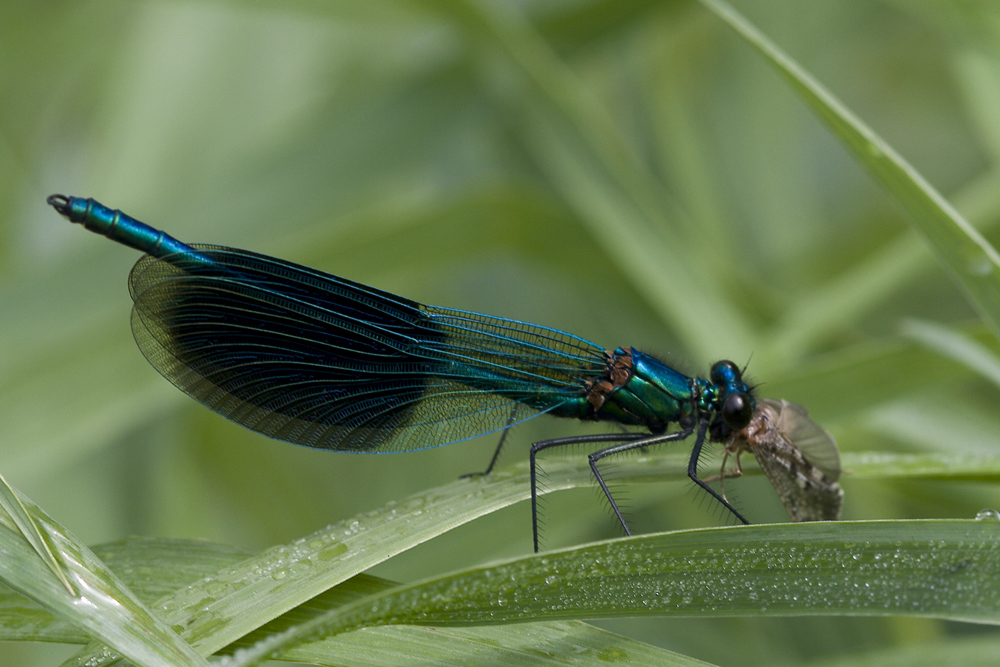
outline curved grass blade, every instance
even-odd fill
[[[674,615],[680,616],[827,615],[918,616],[1000,625],[1000,522],[996,514],[977,520],[842,522],[744,526],[647,535],[511,560],[434,578],[365,598],[280,634],[233,658],[233,667],[247,667],[299,643],[361,628],[386,625],[452,626],[513,623],[542,620]]]
[[[466,479],[420,493],[367,514],[346,520],[286,545],[281,545],[223,569],[207,580],[184,588],[158,602],[167,622],[183,627],[180,634],[205,654],[212,654],[326,590],[391,557],[472,520],[527,498],[528,463],[522,462],[484,478]],[[899,478],[938,478],[974,476],[1000,480],[1000,457],[990,460],[925,455],[844,453],[842,461],[846,476]],[[679,452],[653,452],[625,459],[616,467],[617,479],[624,483],[686,479],[687,455]],[[593,485],[588,465],[579,461],[554,459],[545,465],[548,476],[546,492]],[[94,644],[76,656],[72,664],[93,666],[115,664],[115,658],[107,656]],[[758,470],[747,470],[747,475],[760,474]]]
[[[723,0],[700,0],[703,4],[723,20],[768,60],[791,84],[850,151],[909,213],[908,219],[914,227],[928,242],[941,264],[964,292],[972,305],[993,330],[994,335],[1000,338],[1000,255],[980,233],[972,226],[904,159],[793,60]]]
[[[24,537],[49,569],[59,580],[71,596],[78,596],[79,592],[70,581],[66,573],[69,566],[62,558],[50,535],[39,526],[28,507],[22,502],[17,493],[8,483],[4,477],[0,474],[0,507],[13,523],[13,528]]]
[[[705,665],[701,661],[605,631],[580,621],[556,621],[491,627],[457,628],[398,627],[388,628],[372,628],[366,633],[348,633],[295,647],[281,654],[281,659],[334,666],[349,664],[355,667],[409,667],[414,664],[481,665],[523,667],[534,665],[541,667],[570,664],[596,667],[612,662],[623,662],[638,667],[645,665]],[[366,575],[360,575],[310,601],[243,638],[227,649],[247,649],[270,637],[293,629],[337,608],[396,588],[399,584]]]
[[[5,520],[0,531],[0,580],[36,602],[53,614],[84,630],[98,641],[119,651],[137,665],[145,667],[161,666],[166,667],[207,665],[206,661],[144,606],[91,551],[30,501],[10,487],[5,493],[16,498],[16,506],[24,515],[19,522],[39,532],[32,542]],[[35,542],[45,545],[42,556],[34,546]],[[62,576],[53,574],[53,567],[60,568]]]
[[[575,665],[604,665],[611,659],[627,657],[630,666],[701,665],[705,663],[582,623],[570,621],[490,628],[384,628],[300,646],[283,655],[280,659],[319,665],[352,665],[356,667],[409,667],[415,664],[482,665],[547,667],[566,664],[565,655],[571,654]],[[249,553],[229,546],[197,540],[130,538],[93,549],[145,603],[153,604],[155,600],[246,559]],[[32,604],[15,592],[0,586],[0,638],[10,641],[42,641],[87,644],[89,636]],[[261,639],[360,598],[393,588],[399,584],[367,575],[358,575],[273,621],[228,647],[235,648],[252,646]]]
[[[520,465],[518,474],[495,470],[489,477],[465,479],[420,493],[367,514],[348,519],[286,545],[280,545],[216,573],[210,580],[184,589],[157,603],[168,623],[183,628],[180,634],[202,654],[210,655],[315,596],[385,560],[474,519],[529,497],[527,464]],[[565,466],[562,476],[558,465],[549,467],[552,475],[547,491],[589,483],[589,467]],[[115,664],[116,657],[107,655],[94,643],[76,655],[70,664],[94,666]]]
[[[488,477],[464,479],[420,493],[367,514],[348,519],[289,544],[277,546],[213,574],[210,579],[188,586],[156,603],[167,622],[181,629],[180,634],[202,654],[210,655],[319,594],[385,560],[474,519],[528,498],[528,464],[523,462],[513,467],[517,474],[504,470],[495,471]],[[544,493],[593,484],[587,463],[554,460],[545,467],[549,478]],[[687,455],[662,458],[658,461],[640,460],[634,474],[639,478],[686,479]],[[119,663],[117,656],[110,655],[99,645],[93,643],[74,656],[66,665],[106,666]]]
[[[92,550],[145,605],[152,606],[159,599],[218,571],[249,557],[251,552],[225,545],[198,540],[163,538],[130,537],[115,542],[94,546]],[[92,638],[76,626],[62,620],[10,588],[0,585],[0,641],[24,641],[51,642],[86,645]]]

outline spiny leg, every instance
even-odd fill
[[[698,476],[697,465],[704,442],[708,423],[703,421],[698,430],[698,434],[689,460],[688,471],[689,478],[706,491],[727,509],[744,524],[749,525],[750,522],[723,497]]]
[[[537,473],[537,456],[538,452],[554,447],[601,442],[612,442],[630,444],[635,441],[648,441],[650,436],[643,434],[598,434],[583,436],[573,436],[540,441],[533,443],[530,450],[530,481],[533,541],[534,550],[537,554],[539,548]]]
[[[592,472],[627,535],[632,535],[621,512],[597,466],[597,462],[604,457],[654,445],[670,442],[684,440],[693,433],[693,428],[688,428],[684,430],[672,433],[653,436],[647,436],[638,440],[622,443],[591,453],[588,458]]]

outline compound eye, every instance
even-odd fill
[[[720,385],[728,385],[732,383],[741,381],[741,373],[739,368],[731,361],[725,360],[721,360],[712,365],[710,372],[710,377],[713,383]]]
[[[740,392],[731,394],[727,397],[722,409],[722,417],[727,426],[734,430],[739,430],[745,428],[751,420],[753,411],[751,398],[746,394]]]

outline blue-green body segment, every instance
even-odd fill
[[[695,390],[702,391],[707,383],[696,378],[691,378],[667,366],[658,360],[633,348],[626,349],[618,348],[612,355],[612,362],[625,356],[630,357],[631,371],[624,384],[612,388],[603,404],[596,408],[588,400],[592,393],[580,398],[573,406],[578,411],[556,410],[557,414],[585,419],[590,418],[646,428],[655,433],[663,432],[672,423],[677,423],[691,416],[695,405],[705,413],[711,412],[711,406],[702,402],[695,402]]]
[[[93,200],[55,195],[48,202],[71,221],[147,254],[132,269],[128,285],[134,302],[132,329],[139,347],[151,364],[177,387],[222,416],[268,436],[315,448],[370,453],[416,450],[450,443],[508,427],[513,413],[521,420],[542,413],[588,420],[611,421],[661,434],[674,425],[712,424],[715,433],[726,428],[722,420],[727,398],[745,395],[753,412],[751,393],[731,363],[708,380],[688,377],[650,356],[628,347],[609,351],[577,336],[541,326],[465,311],[428,306],[374,288],[271,257],[233,248],[187,244]]]
[[[112,210],[91,199],[68,197],[61,212],[72,222],[81,224],[91,231],[153,256],[160,257],[176,253],[192,253],[193,249],[163,232],[136,220],[118,210]]]

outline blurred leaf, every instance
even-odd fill
[[[921,175],[876,134],[803,69],[722,0],[701,0],[772,63],[791,83],[849,149],[894,196],[910,215],[910,220],[928,241],[941,262],[966,293],[981,316],[993,329],[995,335],[1000,337],[1000,255]]]
[[[941,30],[961,43],[975,46],[993,53],[994,57],[1000,55],[1000,13],[996,4],[988,0],[966,0],[960,3],[948,3],[944,4],[930,0],[890,0],[893,4],[924,18],[927,24],[937,30]]]
[[[968,337],[944,327],[931,323],[912,320],[903,323],[903,334],[913,339],[944,356],[957,361],[1000,388],[1000,360],[992,351]]]
[[[970,667],[977,666],[988,667],[995,664],[997,652],[1000,651],[1000,641],[991,637],[965,637],[942,641],[923,642],[918,646],[897,647],[889,650],[874,651],[864,654],[855,654],[847,658],[818,661],[814,663],[815,667],[910,667],[921,665],[937,667]]]
[[[770,341],[769,355],[781,356],[793,361],[819,338],[832,336],[856,321],[857,317],[886,300],[922,272],[929,271],[927,246],[915,237],[907,235],[865,259],[858,262],[847,272],[811,293],[807,297],[783,314]],[[1000,219],[1000,173],[993,171],[973,183],[956,197],[957,206],[982,230],[995,228]]]

